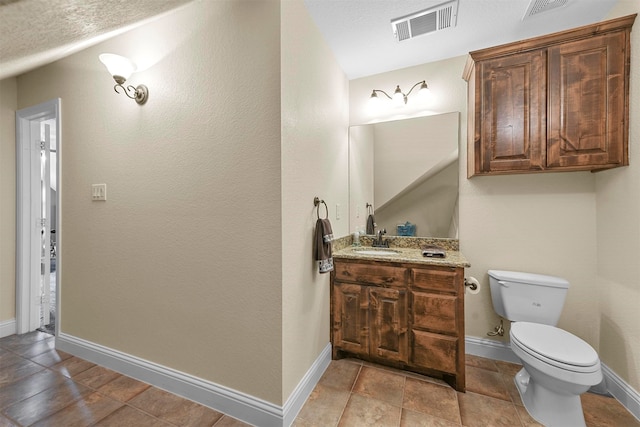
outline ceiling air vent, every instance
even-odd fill
[[[394,34],[398,41],[406,40],[421,35],[427,34],[452,27],[455,27],[457,20],[458,0],[453,0],[409,15],[394,19],[391,22]]]
[[[568,0],[531,0],[529,5],[522,20],[532,17],[536,15],[547,11],[553,9],[564,6],[568,3]]]

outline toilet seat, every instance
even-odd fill
[[[578,337],[568,332],[553,326],[528,322],[516,322],[512,324],[510,333],[512,345],[516,345],[523,351],[540,361],[558,368],[578,373],[592,373],[600,370],[600,362],[596,351],[587,343]]]

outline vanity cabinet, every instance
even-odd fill
[[[471,52],[463,76],[468,83],[468,176],[578,170],[594,171],[628,165],[629,87],[630,57],[630,32],[636,15],[630,16],[523,41]]]
[[[334,360],[349,356],[441,378],[448,382],[459,391],[465,391],[464,338],[464,269],[460,267],[432,266],[421,264],[345,259],[334,259],[334,270],[331,277],[331,338]]]

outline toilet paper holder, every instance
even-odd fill
[[[475,291],[478,287],[479,286],[475,283],[467,280],[467,278],[464,278],[464,283],[465,287],[469,287],[471,289],[469,290]]]

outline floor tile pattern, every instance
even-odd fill
[[[89,426],[110,427],[167,427],[178,426],[193,427],[241,427],[249,425],[214,410],[63,352],[55,350],[53,337],[47,333],[35,332],[30,334],[10,336],[0,339],[0,427],[20,427],[25,426],[48,427],[85,427]]]
[[[112,427],[155,427],[188,426],[242,427],[246,424],[214,410],[55,349],[53,337],[44,333],[37,332],[25,335],[0,338],[0,427],[83,427],[87,426]],[[295,420],[294,427],[366,427],[370,426],[397,427],[421,427],[487,426],[528,427],[541,426],[527,414],[512,379],[521,366],[514,364],[467,355],[467,393],[459,393],[440,380],[350,359],[332,361]],[[640,427],[640,423],[614,398],[587,393],[582,396],[587,427]]]
[[[524,407],[512,378],[521,369],[520,365],[466,355],[466,373],[467,393],[459,393],[442,381],[420,375],[379,366],[353,359],[333,360],[297,417],[294,427],[366,427],[370,426],[393,427],[453,427],[457,426],[474,427],[532,427],[541,425],[531,418]],[[640,423],[614,398],[587,393],[581,396],[587,427],[640,427]]]

